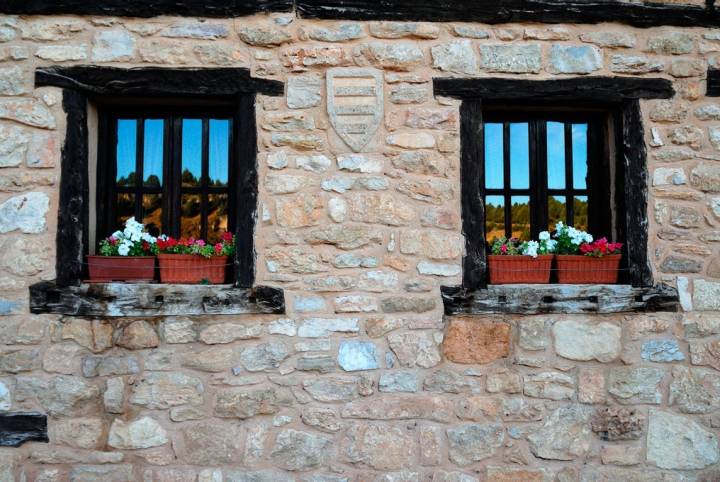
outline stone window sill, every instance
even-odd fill
[[[666,285],[658,285],[651,287],[635,287],[628,285],[605,285],[520,284],[516,285],[489,285],[486,289],[466,290],[461,287],[441,287],[445,315],[502,313],[515,314],[569,313],[607,313],[649,311],[678,311],[679,301],[677,289]]]
[[[30,287],[30,312],[35,313],[51,313],[72,316],[91,316],[114,317],[139,316],[198,315],[285,314],[284,294],[282,289],[263,286],[251,288],[238,288],[231,285],[134,284],[124,283],[104,283],[82,284],[78,286],[58,287],[53,280],[35,284]]]

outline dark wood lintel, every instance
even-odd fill
[[[88,94],[108,96],[116,95],[205,97],[209,96],[218,97],[258,93],[275,96],[284,95],[284,85],[281,81],[253,78],[247,68],[175,68],[145,67],[128,69],[88,65],[62,67],[57,66],[38,68],[35,73],[35,83],[36,87],[51,86],[82,91]]]

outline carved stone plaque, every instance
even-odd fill
[[[354,68],[332,68],[327,73],[327,107],[331,124],[341,139],[355,152],[361,151],[374,135],[380,125],[383,115],[383,90],[382,73],[376,69]]]

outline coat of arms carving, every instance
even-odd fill
[[[382,73],[376,69],[356,68],[332,68],[327,73],[327,107],[331,124],[341,139],[355,152],[361,151],[368,143],[376,132],[382,119],[384,106]]]

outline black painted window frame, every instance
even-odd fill
[[[235,232],[237,205],[235,201],[237,189],[243,189],[234,182],[238,174],[235,144],[234,126],[239,122],[231,105],[186,106],[182,105],[156,105],[151,99],[137,103],[131,107],[114,104],[102,104],[97,106],[99,119],[98,138],[98,167],[96,204],[98,240],[116,230],[116,194],[121,193],[135,194],[135,219],[142,220],[142,194],[160,194],[162,198],[162,232],[174,237],[179,237],[181,224],[180,203],[182,194],[198,194],[201,201],[201,228],[199,237],[207,240],[207,205],[210,194],[228,195],[228,231]],[[136,173],[141,172],[144,164],[143,139],[144,119],[160,119],[164,120],[163,141],[163,182],[161,187],[149,187],[137,179],[134,186],[118,186],[116,180],[116,163],[117,123],[119,119],[138,119],[136,165]],[[182,167],[181,162],[181,121],[186,118],[202,120],[202,170],[200,187],[181,186]],[[222,118],[230,120],[231,128],[229,135],[228,181],[226,186],[208,186],[209,150],[209,120]]]
[[[613,143],[615,147],[616,179],[616,211],[623,217],[616,223],[617,237],[626,240],[626,265],[628,269],[621,282],[637,287],[652,287],[653,279],[647,251],[648,227],[647,209],[648,177],[645,142],[640,99],[670,98],[675,94],[671,82],[665,79],[639,79],[591,76],[553,80],[535,80],[498,78],[472,79],[434,78],[434,91],[436,95],[461,99],[460,113],[461,131],[461,184],[462,228],[466,244],[466,254],[463,260],[462,292],[469,292],[487,288],[483,198],[478,180],[482,178],[483,163],[480,141],[483,137],[483,104],[533,104],[556,105],[561,102],[588,106],[611,113],[615,126]]]
[[[561,196],[570,200],[577,196],[588,197],[590,232],[611,237],[611,224],[609,193],[605,188],[611,182],[608,159],[609,153],[606,147],[608,131],[607,127],[608,113],[597,109],[587,110],[562,110],[545,107],[531,110],[526,107],[504,106],[500,107],[486,107],[483,111],[483,123],[503,123],[503,188],[486,188],[484,167],[485,163],[485,139],[478,139],[483,166],[479,182],[484,204],[488,196],[503,196],[505,204],[505,233],[508,238],[512,222],[510,216],[512,196],[524,196],[529,197],[531,238],[537,239],[539,232],[549,229],[548,201],[550,196]],[[513,188],[510,183],[510,147],[509,124],[528,122],[529,166],[529,186],[525,188]],[[565,188],[549,188],[547,174],[546,128],[547,122],[556,122],[564,124],[565,140],[564,150]],[[588,123],[588,162],[587,183],[585,189],[573,187],[572,139],[571,124]],[[573,202],[566,204],[566,216],[563,222],[573,225]]]
[[[117,98],[131,99],[139,97],[183,98],[197,102],[214,102],[220,99],[230,103],[236,119],[233,134],[237,140],[234,154],[238,171],[231,189],[236,192],[235,204],[247,208],[236,210],[234,222],[237,246],[234,263],[234,286],[240,288],[252,288],[254,284],[255,268],[254,234],[257,205],[257,135],[255,115],[255,97],[257,93],[278,96],[284,94],[284,85],[278,81],[252,78],[247,68],[171,69],[153,67],[130,69],[90,66],[40,68],[36,71],[35,86],[51,86],[63,88],[63,106],[67,119],[66,139],[62,150],[58,223],[56,240],[57,250],[55,287],[60,288],[80,285],[84,276],[84,258],[89,252],[89,156],[88,107],[92,100]]]

